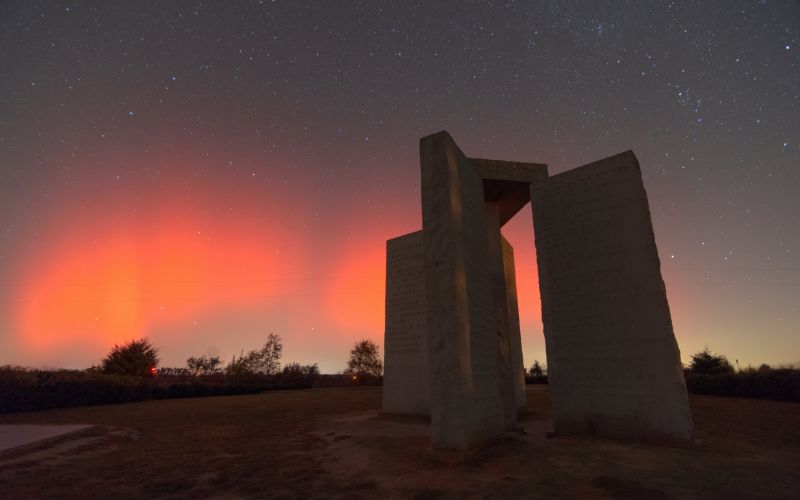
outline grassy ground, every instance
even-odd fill
[[[0,416],[0,423],[93,423],[97,428],[44,445],[0,454],[0,498],[80,497],[85,498],[312,497],[373,498],[499,497],[666,498],[796,498],[800,489],[800,404],[694,395],[691,400],[697,443],[686,449],[583,437],[544,438],[549,425],[549,393],[545,387],[529,389],[529,415],[522,423],[522,432],[509,434],[478,450],[457,454],[428,448],[424,419],[379,417],[380,388],[344,388],[278,392],[256,395],[157,401]]]

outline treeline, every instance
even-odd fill
[[[691,357],[693,361],[683,370],[688,392],[695,394],[767,399],[800,402],[800,369],[791,366],[773,367],[763,364],[756,368],[752,367],[737,370],[724,355],[716,354],[707,348]],[[548,384],[547,369],[535,360],[530,369],[525,372],[526,384]]]
[[[158,367],[159,360],[158,351],[147,339],[135,340],[123,345],[116,345],[100,365],[84,370],[40,370],[10,366],[0,366],[0,413],[32,411],[89,405],[124,403],[155,399],[252,394],[270,390],[284,390],[353,385],[376,385],[382,383],[382,365],[377,345],[367,340],[357,342],[351,351],[347,369],[342,373],[334,375],[321,375],[317,363],[307,364],[289,363],[282,367],[280,363],[283,347],[279,336],[270,333],[263,347],[234,357],[224,367],[218,356],[209,355],[188,357],[186,367]]]
[[[749,367],[737,371],[724,355],[715,354],[706,347],[704,350],[692,356],[692,362],[684,371],[687,388],[689,393],[711,395],[741,397],[780,400],[785,401],[800,402],[800,370],[794,367],[771,367],[764,363],[757,368]]]
[[[109,374],[94,370],[37,370],[3,365],[0,369],[0,413],[21,412],[90,405],[124,403],[147,400],[201,396],[251,394],[267,390],[302,388],[296,385],[281,385],[268,381],[257,382],[252,380],[237,382],[228,379],[217,383],[201,379],[179,381],[118,374]]]

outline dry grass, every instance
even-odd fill
[[[570,437],[544,438],[549,422],[549,392],[541,387],[529,390],[529,416],[521,423],[525,433],[512,433],[480,449],[465,453],[434,451],[427,446],[426,425],[422,419],[379,417],[380,388],[341,388],[267,393],[259,395],[156,401],[0,416],[0,423],[94,423],[98,428],[46,445],[0,454],[0,498],[80,497],[84,498],[315,497],[372,498],[498,497],[669,498],[792,498],[800,493],[800,404],[703,396],[691,397],[698,444],[686,449],[610,440]]]

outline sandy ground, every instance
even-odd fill
[[[730,398],[691,397],[697,442],[688,448],[587,437],[550,437],[549,391],[542,387],[529,388],[529,410],[516,429],[478,449],[466,452],[433,451],[428,444],[428,422],[423,418],[380,415],[380,388],[323,389],[244,396],[162,401],[0,416],[0,423],[96,423],[94,427],[45,442],[0,453],[0,498],[89,498],[299,498],[798,498],[800,479],[800,404]]]
[[[20,424],[18,425],[0,425],[0,452],[10,450],[18,447],[42,442],[42,441],[60,437],[70,433],[84,430],[91,427],[90,425],[70,424],[60,425],[28,425]]]

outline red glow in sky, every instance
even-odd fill
[[[295,3],[206,2],[188,15],[180,9],[133,8],[116,1],[89,9],[52,2],[10,2],[0,34],[0,160],[0,363],[80,367],[98,363],[113,343],[145,334],[161,349],[162,365],[177,366],[212,347],[224,358],[260,346],[270,331],[283,336],[285,361],[318,362],[323,372],[341,370],[353,341],[365,336],[380,343],[383,336],[383,246],[386,239],[421,228],[418,138],[447,128],[468,156],[548,163],[552,174],[633,148],[641,164],[676,335],[685,361],[707,346],[745,364],[796,362],[800,310],[797,201],[798,161],[796,2],[773,2],[734,12],[723,3],[705,6],[710,15],[698,17],[695,6],[665,9],[575,5],[554,9],[547,3],[510,4],[487,15],[481,3],[422,13],[416,8],[344,8],[332,2]],[[529,208],[503,231],[515,249],[525,364],[544,356]],[[614,19],[602,30],[591,29],[599,19]]]
[[[224,358],[258,346],[268,331],[282,335],[287,346],[287,359],[321,363],[326,370],[335,372],[353,341],[368,337],[382,345],[385,296],[385,239],[419,228],[414,211],[378,211],[370,214],[388,223],[359,230],[363,221],[355,208],[343,207],[338,230],[345,235],[321,250],[311,251],[329,236],[330,227],[315,224],[304,205],[263,202],[252,188],[233,200],[222,191],[195,189],[190,198],[157,201],[143,210],[130,199],[104,200],[74,212],[53,213],[47,223],[46,244],[30,255],[22,271],[18,295],[25,298],[17,307],[16,343],[25,355],[42,363],[57,363],[67,353],[79,366],[97,363],[112,345],[148,335],[162,350],[162,365],[181,366],[186,358],[213,348]],[[522,328],[538,330],[539,305],[529,207],[503,230],[516,247]]]
[[[195,318],[213,311],[233,314],[256,303],[269,303],[281,300],[292,294],[292,279],[307,263],[307,244],[299,232],[292,233],[269,209],[247,197],[232,200],[222,195],[203,193],[201,202],[186,200],[162,202],[144,209],[131,210],[124,205],[132,200],[122,199],[95,212],[91,207],[71,213],[52,214],[48,222],[49,231],[43,236],[44,244],[30,255],[20,274],[17,296],[25,298],[19,302],[16,315],[17,345],[38,360],[55,362],[65,350],[74,351],[78,346],[85,351],[83,359],[98,359],[111,345],[147,335],[166,326],[179,330],[195,323]],[[287,204],[284,213],[296,213],[302,220],[303,214]],[[221,206],[228,208],[222,214],[208,208]],[[180,358],[164,360],[182,365]],[[84,223],[86,212],[90,212],[89,223]]]

